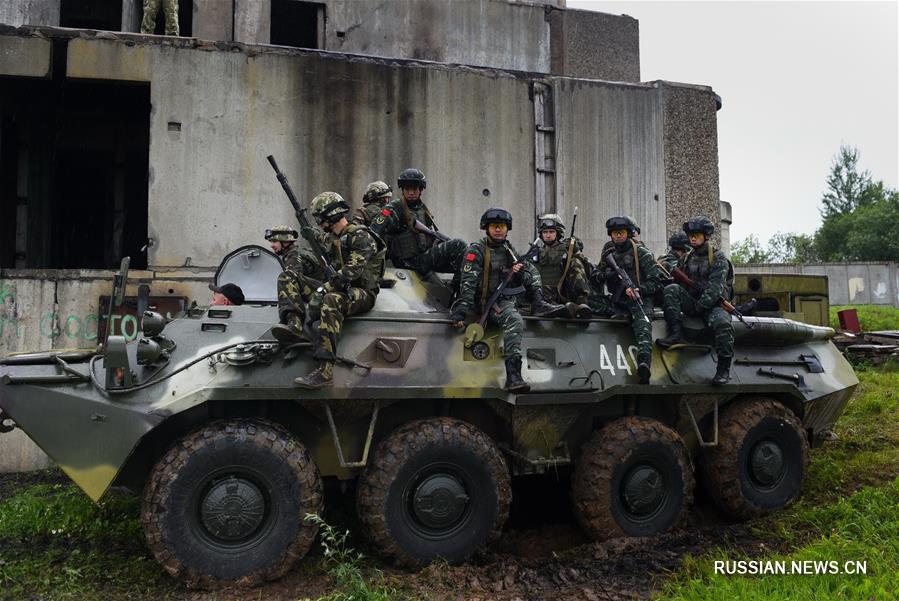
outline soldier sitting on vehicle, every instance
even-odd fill
[[[540,218],[538,229],[541,242],[533,253],[529,253],[528,258],[534,261],[541,278],[544,298],[550,302],[565,303],[571,317],[589,318],[593,315],[587,303],[589,285],[584,265],[585,261],[582,255],[583,243],[573,236],[566,239],[561,238],[565,232],[565,226],[560,216],[556,214],[546,214]]]
[[[390,201],[373,220],[371,230],[388,244],[388,257],[395,267],[414,270],[424,277],[434,272],[454,274],[454,290],[457,286],[460,263],[467,244],[459,238],[451,239],[439,233],[431,214],[421,197],[427,183],[424,174],[418,169],[411,168],[403,171],[398,178],[398,185],[402,193],[401,197]]]
[[[332,192],[325,192],[315,197],[312,202],[312,214],[324,231],[310,226],[308,233],[305,228],[302,235],[316,237],[329,255],[325,257],[337,272],[317,290],[303,288],[300,293],[308,300],[315,296],[320,307],[320,319],[315,337],[313,357],[319,361],[319,367],[309,374],[294,380],[297,385],[311,390],[333,385],[332,372],[342,325],[345,317],[368,312],[373,308],[385,267],[386,248],[383,242],[364,225],[350,224],[346,218],[351,208],[339,194]],[[339,241],[339,246],[334,244],[335,238]]]
[[[732,266],[723,252],[711,246],[709,239],[714,232],[714,224],[706,216],[697,216],[683,223],[683,229],[690,241],[691,251],[680,259],[677,269],[685,273],[694,285],[690,287],[680,283],[669,284],[664,290],[664,312],[669,334],[655,343],[664,348],[686,342],[683,333],[682,314],[701,317],[708,328],[712,329],[714,336],[714,348],[717,355],[717,368],[712,383],[720,386],[730,380],[730,370],[734,349],[734,332],[730,315],[720,304],[722,299],[729,300],[728,287],[733,278]]]
[[[664,270],[663,277],[670,279],[670,274],[677,266],[680,259],[691,250],[690,242],[686,234],[682,232],[675,232],[669,239],[669,251],[664,255],[658,257],[657,261]]]
[[[464,320],[469,311],[474,310],[481,314],[488,310],[488,323],[496,324],[503,329],[503,346],[506,374],[505,388],[512,392],[526,392],[531,388],[521,377],[522,356],[521,343],[524,327],[523,319],[516,308],[514,299],[501,295],[491,307],[484,306],[506,277],[511,277],[515,287],[522,285],[525,289],[525,294],[531,301],[536,313],[552,313],[559,314],[567,312],[562,305],[548,305],[543,299],[539,272],[530,262],[522,260],[506,239],[512,227],[512,215],[502,208],[491,208],[482,215],[479,225],[487,234],[484,238],[469,245],[463,260],[459,299],[456,303],[450,318],[454,328],[462,328],[465,324]]]
[[[652,297],[661,286],[661,271],[650,251],[633,237],[634,222],[626,217],[612,217],[605,223],[612,245],[608,245],[590,279],[601,289],[604,284],[611,296],[603,296],[595,309],[600,315],[611,316],[623,313],[630,316],[637,349],[637,370],[640,384],[648,384],[651,373],[652,343]],[[616,271],[616,267],[621,269],[626,278]]]
[[[272,335],[282,343],[292,343],[300,341],[303,337],[302,330],[306,315],[306,303],[302,290],[313,291],[320,287],[326,278],[325,273],[317,259],[307,250],[297,244],[298,232],[287,225],[279,225],[265,231],[265,238],[270,244],[272,251],[281,258],[285,270],[278,277],[277,288],[279,319],[280,323],[272,328]]]
[[[388,202],[392,201],[392,189],[388,184],[382,181],[375,181],[367,185],[362,201],[364,206],[355,209],[352,221],[354,223],[365,225],[370,227],[374,218],[378,215]]]

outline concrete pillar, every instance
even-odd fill
[[[60,18],[60,0],[0,0],[0,23],[17,27],[23,25],[46,26],[58,26]]]
[[[271,0],[234,0],[234,41],[250,44],[269,44],[271,28]]]
[[[194,0],[193,31],[193,37],[200,39],[216,41],[233,41],[235,14],[234,0]]]
[[[637,20],[626,15],[613,15],[600,12],[568,9],[562,10],[547,10],[550,29],[551,73],[559,75],[581,78],[628,82],[640,82],[639,49],[639,29]]]
[[[143,6],[142,0],[122,0],[122,17],[121,30],[124,32],[131,32],[135,33],[140,31],[140,26],[142,18]]]
[[[729,202],[725,201],[719,201],[721,230],[720,235],[720,249],[730,258],[730,237],[729,230],[732,223],[732,208]]]

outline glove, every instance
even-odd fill
[[[467,311],[463,309],[456,309],[450,316],[451,322],[455,323],[464,321],[467,315]]]
[[[305,239],[308,240],[312,239],[316,239],[317,229],[311,226],[301,226],[300,231],[301,236]]]

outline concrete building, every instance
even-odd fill
[[[630,17],[564,9],[564,2],[401,0],[377,3],[357,0],[181,0],[182,38],[138,34],[139,0],[13,0],[0,6],[0,111],[0,352],[94,345],[105,326],[103,304],[113,270],[123,255],[132,256],[132,296],[141,285],[150,287],[151,304],[173,313],[192,302],[208,303],[207,284],[224,254],[245,244],[263,244],[262,231],[276,223],[294,223],[293,213],[264,157],[273,153],[301,200],[330,189],[359,204],[365,184],[378,178],[392,183],[403,168],[415,165],[426,173],[429,183],[425,197],[443,231],[471,240],[479,236],[477,216],[489,206],[505,206],[515,215],[514,244],[522,246],[532,237],[535,213],[558,212],[567,219],[579,206],[578,233],[594,256],[607,238],[603,222],[609,216],[628,213],[640,223],[646,243],[657,253],[686,218],[702,212],[720,224],[716,116],[721,101],[709,86],[639,80],[638,23]],[[128,335],[137,335],[137,318],[127,314],[112,326]]]

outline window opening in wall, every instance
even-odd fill
[[[122,2],[106,0],[60,0],[60,26],[72,28],[120,31],[122,20]]]
[[[122,256],[130,255],[133,268],[146,269],[147,253],[142,248],[147,242],[150,84],[66,80],[60,81],[0,77],[0,268],[116,269]]]
[[[271,0],[271,20],[270,43],[276,45],[318,49],[323,48],[324,28],[324,4],[294,0]]]
[[[178,0],[178,9],[179,37],[192,37],[193,0]],[[156,19],[154,33],[156,35],[165,35],[165,11],[162,3]],[[143,15],[142,8],[142,2],[139,0],[135,0],[140,6],[138,10],[141,19]]]

